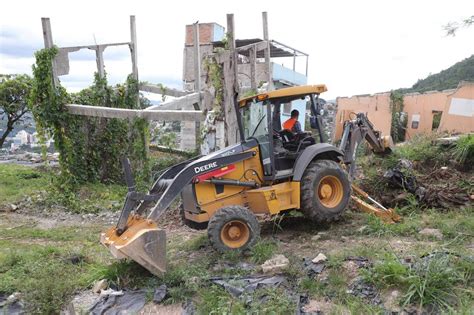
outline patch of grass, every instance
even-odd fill
[[[382,220],[374,215],[366,215],[367,221],[366,223],[367,227],[363,231],[363,233],[369,235],[379,237],[390,235],[407,236],[416,234],[419,228],[419,222],[417,216],[405,217],[402,222],[391,224],[384,223]]]
[[[202,264],[198,261],[195,261],[191,264],[183,264],[171,265],[166,273],[161,276],[156,278],[156,281],[162,284],[166,284],[169,289],[168,294],[168,298],[164,301],[169,304],[186,301],[185,300],[194,296],[207,282],[209,275],[206,264]]]
[[[405,282],[409,275],[409,270],[407,266],[402,264],[394,253],[389,252],[385,252],[382,262],[376,263],[372,270],[362,270],[365,280],[371,283],[376,284],[382,287],[388,287],[400,285],[400,284]]]
[[[260,240],[251,250],[251,261],[257,264],[261,264],[272,257],[277,249],[278,249],[278,247],[276,243],[270,240]]]
[[[4,226],[0,225],[0,237],[4,238],[21,239],[39,239],[53,241],[66,241],[64,242],[77,241],[83,242],[85,241],[96,242],[99,233],[104,227],[90,227],[92,226],[84,227],[59,227],[48,229],[33,228],[26,226],[22,226],[5,229]]]
[[[399,158],[403,158],[407,159],[411,161],[419,161],[428,163],[431,165],[442,164],[447,162],[450,158],[450,151],[440,146],[434,145],[433,142],[435,139],[439,137],[439,134],[433,133],[426,135],[417,135],[411,139],[406,143],[397,147],[394,152]]]
[[[48,172],[40,170],[36,168],[13,164],[0,164],[0,206],[9,203],[16,203],[26,196],[28,196],[38,191],[44,190],[50,183],[51,176]]]
[[[325,285],[320,281],[315,279],[307,278],[309,277],[305,277],[301,279],[300,280],[298,284],[298,291],[304,293],[308,294],[311,297],[322,297],[325,289]]]
[[[269,288],[267,289],[258,290],[254,293],[252,302],[250,305],[250,309],[247,313],[254,314],[293,314],[296,306],[296,301],[289,296],[283,289],[279,288]]]
[[[179,247],[182,249],[190,252],[197,251],[209,245],[209,242],[207,234],[203,234],[185,242]]]
[[[469,291],[461,288],[466,288],[472,286],[472,281],[473,263],[471,259],[466,259],[450,254],[440,252],[427,257],[418,259],[415,263],[410,266],[402,264],[394,253],[387,253],[383,259],[375,264],[373,269],[363,273],[366,281],[370,282],[381,288],[401,288],[405,293],[403,300],[403,305],[416,303],[420,308],[424,306],[430,306],[440,310],[446,310],[451,309],[456,306]]]
[[[467,166],[472,167],[472,162],[474,159],[474,135],[465,135],[460,137],[458,141],[456,143],[453,152],[453,154],[456,160],[461,164]],[[467,164],[471,162],[471,165]]]
[[[114,261],[111,265],[104,265],[100,266],[95,269],[93,274],[93,278],[98,279],[107,279],[109,283],[113,284],[119,288],[137,288],[142,287],[147,285],[150,279],[153,275],[148,271],[144,268],[135,262],[126,260],[122,260],[118,261]]]
[[[63,190],[56,184],[51,185],[48,189],[48,192],[43,203],[46,207],[55,206],[65,207],[70,211],[77,213],[97,213],[103,210],[108,210],[117,211],[121,209],[127,190],[126,186],[115,184],[87,183],[79,185],[74,191],[67,191]]]
[[[14,292],[22,292],[29,314],[49,314],[58,313],[69,300],[72,295],[76,290],[85,288],[91,285],[95,279],[91,277],[94,273],[95,263],[93,258],[86,257],[72,249],[67,247],[32,245],[23,245],[3,240],[0,244],[0,291],[10,294]],[[72,256],[80,258],[72,260]]]
[[[425,219],[429,225],[440,230],[446,239],[458,239],[458,241],[472,240],[474,233],[474,208],[466,208],[462,209],[457,209],[444,213],[433,210],[426,213]]]
[[[199,302],[197,310],[199,314],[245,314],[246,312],[244,303],[238,299],[234,298],[229,294],[222,288],[216,285],[212,285],[208,288],[202,289],[199,293],[198,291]]]

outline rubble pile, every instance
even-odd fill
[[[445,166],[438,168],[426,170],[419,166],[415,167],[413,163],[405,159],[400,159],[395,167],[386,171],[383,178],[388,182],[389,187],[396,189],[391,198],[393,206],[406,198],[408,192],[416,196],[417,201],[427,208],[450,209],[461,206],[467,206],[473,201],[474,197],[469,194],[469,187],[474,181],[474,175],[467,173],[463,173],[452,167]],[[459,184],[464,182],[466,183],[465,187]]]

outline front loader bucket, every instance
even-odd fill
[[[153,221],[136,215],[128,217],[127,228],[124,233],[119,236],[116,232],[116,227],[113,227],[101,234],[100,242],[107,247],[108,247],[113,256],[119,259],[128,258],[133,260],[154,274],[159,275],[166,271],[166,234],[164,230],[158,229],[157,225]]]

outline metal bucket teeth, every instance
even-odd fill
[[[100,241],[104,246],[108,247],[113,256],[119,259],[128,258],[133,260],[144,267],[152,273],[156,275],[160,275],[166,271],[166,232],[158,228],[155,222],[136,216],[132,216],[128,219],[126,231],[118,237],[115,226],[111,228],[101,235]]]

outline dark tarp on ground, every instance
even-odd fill
[[[107,295],[100,297],[98,301],[93,305],[89,311],[93,315],[118,315],[133,314],[137,313],[145,306],[146,300],[146,290],[138,290],[136,291],[123,291],[123,295]]]

